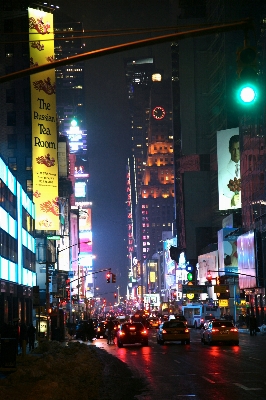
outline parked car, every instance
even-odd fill
[[[220,320],[214,320],[208,322],[206,326],[202,331],[202,343],[210,345],[214,343],[225,342],[232,343],[239,346],[239,334],[238,330],[234,325],[232,321]]]
[[[141,322],[126,322],[122,324],[121,324],[117,332],[117,343],[118,347],[123,347],[124,345],[131,344],[140,344],[143,346],[148,346],[148,331]]]
[[[107,325],[107,321],[102,321],[98,323],[96,331],[96,338],[107,338],[107,332],[106,334]]]
[[[166,321],[161,324],[157,332],[157,343],[162,344],[166,342],[173,341],[181,341],[182,344],[190,344],[190,332],[186,325],[184,321],[180,321],[175,319],[171,319],[170,321]]]

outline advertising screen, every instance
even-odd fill
[[[241,185],[240,162],[239,132],[239,128],[234,128],[217,132],[217,150],[218,172],[219,207],[219,210],[224,210],[241,208]]]
[[[220,271],[221,271],[220,275],[232,275],[238,273],[238,261],[237,240],[238,236],[232,234],[237,230],[233,228],[222,228],[218,233],[218,239],[219,261]]]
[[[238,260],[239,282],[239,289],[256,288],[256,271],[255,248],[255,238],[254,231],[252,230],[238,237],[237,242]]]

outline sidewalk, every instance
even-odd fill
[[[260,332],[257,332],[257,335],[266,336],[266,325],[262,325],[260,328],[259,326]],[[249,334],[250,333],[248,328],[238,328],[238,331],[241,333],[245,333]]]

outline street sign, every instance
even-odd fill
[[[195,293],[193,294],[207,293],[207,286],[205,285],[182,285],[182,290],[183,294],[192,293],[190,294]]]
[[[229,291],[229,285],[214,285],[214,293],[228,293]]]
[[[61,236],[59,235],[55,235],[51,236],[47,236],[47,239],[54,240],[60,240],[61,238]]]
[[[218,301],[219,303],[219,307],[228,307],[229,305],[229,303],[228,299],[222,299]]]

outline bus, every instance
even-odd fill
[[[193,327],[197,329],[203,327],[205,321],[216,318],[217,319],[219,319],[221,314],[220,308],[217,306],[206,304],[189,304],[185,306],[182,306],[182,313],[186,319],[188,324],[188,326]]]

